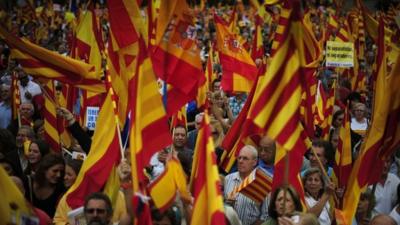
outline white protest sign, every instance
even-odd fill
[[[98,115],[99,111],[99,107],[94,107],[88,106],[86,112],[86,127],[90,130],[94,130],[95,128]]]

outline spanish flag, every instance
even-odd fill
[[[194,200],[191,222],[192,225],[212,225],[210,224],[218,225],[225,224],[225,220],[223,202],[223,198],[220,189],[219,191],[220,183],[218,169],[216,163],[216,158],[213,140],[212,137],[208,112],[206,110],[199,130],[194,155],[190,185]]]
[[[149,185],[148,190],[149,188],[149,193],[156,207],[162,211],[166,210],[172,204],[175,199],[177,191],[180,193],[180,196],[189,199],[187,185],[186,181],[187,181],[185,173],[178,159],[172,157],[167,163],[165,171]]]
[[[102,106],[97,119],[96,130],[92,139],[91,148],[86,160],[84,162],[76,180],[66,194],[67,195],[66,200],[69,206],[73,209],[82,206],[85,198],[89,193],[101,191],[107,182],[111,174],[113,168],[118,165],[121,157],[120,148],[121,144],[118,135],[117,124],[114,117],[114,110],[111,96],[112,94],[110,90]]]
[[[148,164],[153,154],[170,144],[172,140],[168,125],[168,118],[162,103],[161,96],[159,92],[151,60],[148,56],[144,40],[140,37],[139,42],[139,52],[137,66],[135,76],[130,80],[129,87],[129,109],[131,114],[130,135],[130,145],[132,168],[132,174],[134,181],[134,191],[139,191],[139,187],[143,187],[145,179],[144,169]]]
[[[221,85],[223,90],[229,92],[249,92],[255,80],[258,73],[258,70],[253,60],[250,55],[245,49],[239,39],[238,35],[229,31],[226,24],[220,17],[215,14],[214,17],[217,33],[217,49],[219,53],[219,57],[223,70]]]
[[[200,57],[200,50],[197,46],[196,28],[194,26],[193,18],[190,9],[185,0],[175,0],[173,1],[161,1],[160,12],[157,20],[156,35],[156,42],[151,52],[151,56],[155,74],[162,80],[172,87],[167,93],[166,110],[169,116],[177,111],[186,103],[196,98],[199,81],[203,75],[202,65]]]

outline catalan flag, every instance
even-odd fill
[[[242,129],[243,123],[245,122],[249,112],[250,107],[252,103],[256,87],[260,79],[260,75],[256,80],[250,92],[242,109],[231,127],[228,131],[223,140],[221,146],[224,150],[219,165],[224,171],[228,173],[231,169],[236,160],[237,155],[238,155],[241,148],[246,144],[251,144],[251,138],[246,138],[250,135],[256,133],[261,133],[261,129],[252,130],[248,129],[249,131],[248,133],[244,133]]]
[[[385,135],[395,135],[387,133],[388,130],[399,127],[398,116],[398,112],[394,111],[397,118],[397,122],[390,120],[392,113],[391,109],[394,105],[398,109],[399,103],[398,99],[400,94],[398,87],[400,80],[398,75],[399,59],[397,61],[395,68],[388,77],[386,70],[386,52],[384,46],[385,39],[384,24],[382,19],[379,20],[379,28],[377,62],[378,68],[376,78],[376,82],[374,90],[374,102],[372,119],[370,127],[366,137],[365,142],[361,148],[359,155],[354,164],[350,177],[344,199],[344,205],[343,210],[347,223],[350,224],[352,219],[355,215],[360,195],[367,186],[378,182],[382,172],[383,164],[391,154],[387,154],[390,146],[385,143],[387,140]],[[397,145],[398,143],[398,132],[397,130]]]
[[[352,165],[352,156],[351,139],[350,120],[350,116],[346,107],[342,126],[340,126],[338,147],[335,154],[335,161],[334,170],[335,176],[337,180],[337,187],[342,188],[346,188],[347,184],[351,171]]]
[[[271,192],[272,188],[272,176],[268,175],[260,169],[258,168],[257,168],[252,171],[249,176],[244,179],[241,184],[234,189],[234,192],[238,193],[239,192],[256,202],[257,204],[261,204],[265,199],[267,195]]]
[[[176,195],[177,191],[179,192],[181,197],[186,197],[184,198],[189,199],[187,186],[187,182],[186,176],[180,163],[179,160],[173,157],[167,162],[165,171],[150,184],[148,188],[149,189],[149,193],[156,207],[162,211],[169,208],[170,205],[174,202]]]
[[[330,127],[332,123],[333,109],[335,101],[336,80],[333,84],[328,93],[327,94],[320,80],[318,83],[318,89],[316,97],[316,103],[315,120],[315,124],[320,126],[321,130],[322,130],[321,137],[326,140],[328,140]]]
[[[193,162],[190,186],[194,199],[192,215],[190,224],[196,225],[225,224],[225,220],[223,202],[223,198],[220,189],[219,191],[220,183],[218,169],[216,163],[216,159],[213,140],[212,137],[209,116],[206,110],[197,137]]]
[[[25,72],[31,75],[51,79],[55,79],[61,82],[77,86],[83,89],[100,93],[105,91],[104,83],[100,79],[100,77],[96,74],[93,66],[70,58],[51,51],[34,44],[26,40],[17,37],[8,33],[4,28],[0,27],[0,35],[10,47],[14,56],[22,66]]]
[[[238,35],[229,31],[225,22],[219,17],[215,13],[214,17],[217,33],[217,49],[219,53],[219,57],[223,70],[222,78],[221,82],[221,86],[224,91],[231,92],[249,92],[258,74],[258,70],[254,62],[240,41]]]
[[[334,15],[330,15],[328,21],[328,28],[332,33],[331,32],[331,37],[333,41],[346,42],[347,42],[351,41],[351,37],[349,32],[348,25],[346,20],[343,20],[343,24],[342,25],[339,21],[339,19],[341,19]]]
[[[199,81],[203,75],[201,59],[200,58],[200,50],[197,45],[196,29],[191,14],[186,12],[191,11],[185,0],[175,0],[173,1],[161,1],[160,12],[157,21],[156,42],[151,52],[151,56],[155,74],[162,80],[171,86],[166,95],[167,100],[165,105],[167,113],[170,115],[177,111],[186,103],[196,98]]]
[[[55,95],[55,89],[53,80],[48,80],[43,87],[44,93],[44,97],[45,101],[43,114],[44,120],[44,132],[46,140],[53,151],[57,152],[61,152],[61,140],[59,131],[58,127],[60,118],[57,118],[56,109],[57,105]],[[63,126],[65,124],[59,124]]]
[[[299,12],[296,10],[299,6],[299,2],[285,1],[282,11],[287,11],[289,16],[288,22],[282,33],[281,39],[283,41],[276,50],[266,74],[259,82],[257,86],[247,119],[243,126],[243,133],[256,127],[263,130],[266,134],[277,142],[277,148],[275,162],[275,170],[273,182],[273,189],[286,182],[291,183],[302,196],[303,190],[301,183],[298,176],[301,166],[303,156],[307,148],[307,135],[303,126],[301,123],[300,106],[303,91],[302,78],[305,76],[304,69],[315,70],[319,58],[318,54],[312,55],[310,59],[315,60],[307,62],[306,51],[313,52],[318,52],[318,45],[309,32],[301,22]],[[290,167],[287,181],[284,180],[285,162],[286,157]],[[307,40],[311,40],[311,45],[306,49],[304,44]]]
[[[254,60],[258,59],[256,58],[263,59],[264,57],[264,48],[263,43],[262,28],[263,22],[262,18],[258,15],[255,15],[255,28],[252,48],[251,53],[251,58]]]

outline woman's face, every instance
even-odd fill
[[[354,115],[357,120],[360,120],[364,118],[365,116],[365,111],[364,107],[360,106],[356,107],[354,109]]]
[[[306,178],[305,183],[305,190],[311,194],[313,196],[318,194],[323,187],[323,181],[322,181],[319,173],[313,173]]]
[[[75,181],[77,176],[77,175],[73,169],[68,165],[66,165],[65,168],[64,183],[65,187],[69,188],[69,186],[70,188]]]
[[[341,115],[338,115],[333,123],[333,126],[336,128],[340,127],[342,125],[344,117],[344,114],[339,114]]]
[[[45,176],[48,183],[53,184],[57,184],[62,177],[64,170],[64,165],[62,164],[56,164],[51,167],[46,171]]]
[[[363,213],[368,211],[369,205],[369,199],[366,197],[361,196],[357,207],[357,213]]]
[[[36,143],[31,143],[30,148],[29,146],[29,151],[27,156],[29,163],[34,164],[36,164],[41,160],[42,156],[38,146]]]
[[[284,190],[280,190],[278,194],[275,202],[275,206],[278,216],[281,216],[293,213],[295,210],[295,205],[292,197],[290,193],[288,192],[287,192],[285,197],[285,192]],[[285,202],[285,198],[286,196],[286,200]]]

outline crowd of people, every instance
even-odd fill
[[[365,42],[365,58],[359,60],[360,68],[367,78],[362,89],[353,90],[350,79],[341,75],[343,71],[321,65],[317,76],[327,94],[333,88],[337,88],[336,103],[333,109],[328,139],[319,134],[322,128],[318,127],[312,145],[303,158],[301,173],[304,195],[304,203],[301,194],[289,184],[280,186],[266,196],[263,202],[256,202],[236,189],[254,170],[259,169],[272,179],[274,175],[274,164],[276,152],[276,142],[263,134],[255,145],[246,145],[240,149],[234,166],[227,172],[220,166],[221,188],[224,199],[225,220],[227,224],[242,225],[262,224],[267,225],[319,224],[324,225],[339,224],[334,211],[338,200],[343,199],[344,190],[335,185],[333,169],[340,131],[347,109],[350,115],[352,163],[356,160],[370,124],[373,90],[369,80],[373,75],[377,46],[368,35]],[[12,178],[27,200],[34,208],[40,224],[71,224],[68,215],[72,209],[67,205],[65,192],[74,184],[84,161],[83,157],[73,157],[73,151],[86,156],[91,150],[91,133],[77,118],[78,112],[57,106],[57,116],[65,120],[63,124],[73,138],[71,145],[52,150],[47,140],[43,113],[45,92],[40,81],[26,73],[18,62],[12,58],[11,48],[0,40],[0,164]],[[74,28],[85,4],[81,2],[72,14],[73,7],[69,4],[46,4],[42,1],[35,1],[34,15],[24,10],[31,6],[25,0],[8,6],[8,11],[0,11],[0,18],[14,35],[24,37],[41,46],[68,56]],[[400,161],[397,153],[386,161],[379,182],[361,194],[353,225],[382,224],[400,224]],[[152,156],[146,171],[151,183],[164,173],[169,159],[176,157],[180,162],[189,182],[197,136],[204,113],[193,102],[188,104],[187,111],[188,124],[177,124],[171,133],[172,145],[161,150]],[[122,185],[116,203],[112,203],[107,195],[99,192],[88,195],[83,206],[84,216],[88,224],[128,224],[132,222],[133,216],[130,188],[131,176],[130,160],[123,160],[119,166],[119,174]],[[222,141],[241,111],[247,99],[247,93],[225,93],[221,87],[222,66],[214,61],[213,69],[218,77],[213,81],[208,94],[211,131],[218,162],[223,154]],[[212,16],[215,11],[227,19],[232,14],[234,5],[219,3],[214,5],[208,4],[204,10],[195,7],[195,23],[202,62],[206,64],[210,45],[215,39],[215,27]],[[151,206],[152,224],[190,224],[192,202],[178,198],[167,210],[161,211]],[[311,20],[315,37],[320,40],[329,14],[336,6],[331,1],[304,1],[303,7],[311,12]],[[253,38],[255,9],[249,5],[241,4],[242,9],[238,10],[237,31],[246,42],[244,46],[250,51]],[[270,18],[263,25],[264,58],[268,59],[277,22],[274,18],[279,16],[280,10],[279,6],[270,6],[268,11]],[[105,39],[108,31],[106,2],[100,1],[95,6],[96,15],[103,26]],[[12,107],[17,101],[19,106],[16,118]],[[20,98],[16,100],[16,87]],[[18,81],[13,87],[13,80]],[[337,87],[333,85],[337,79]]]

